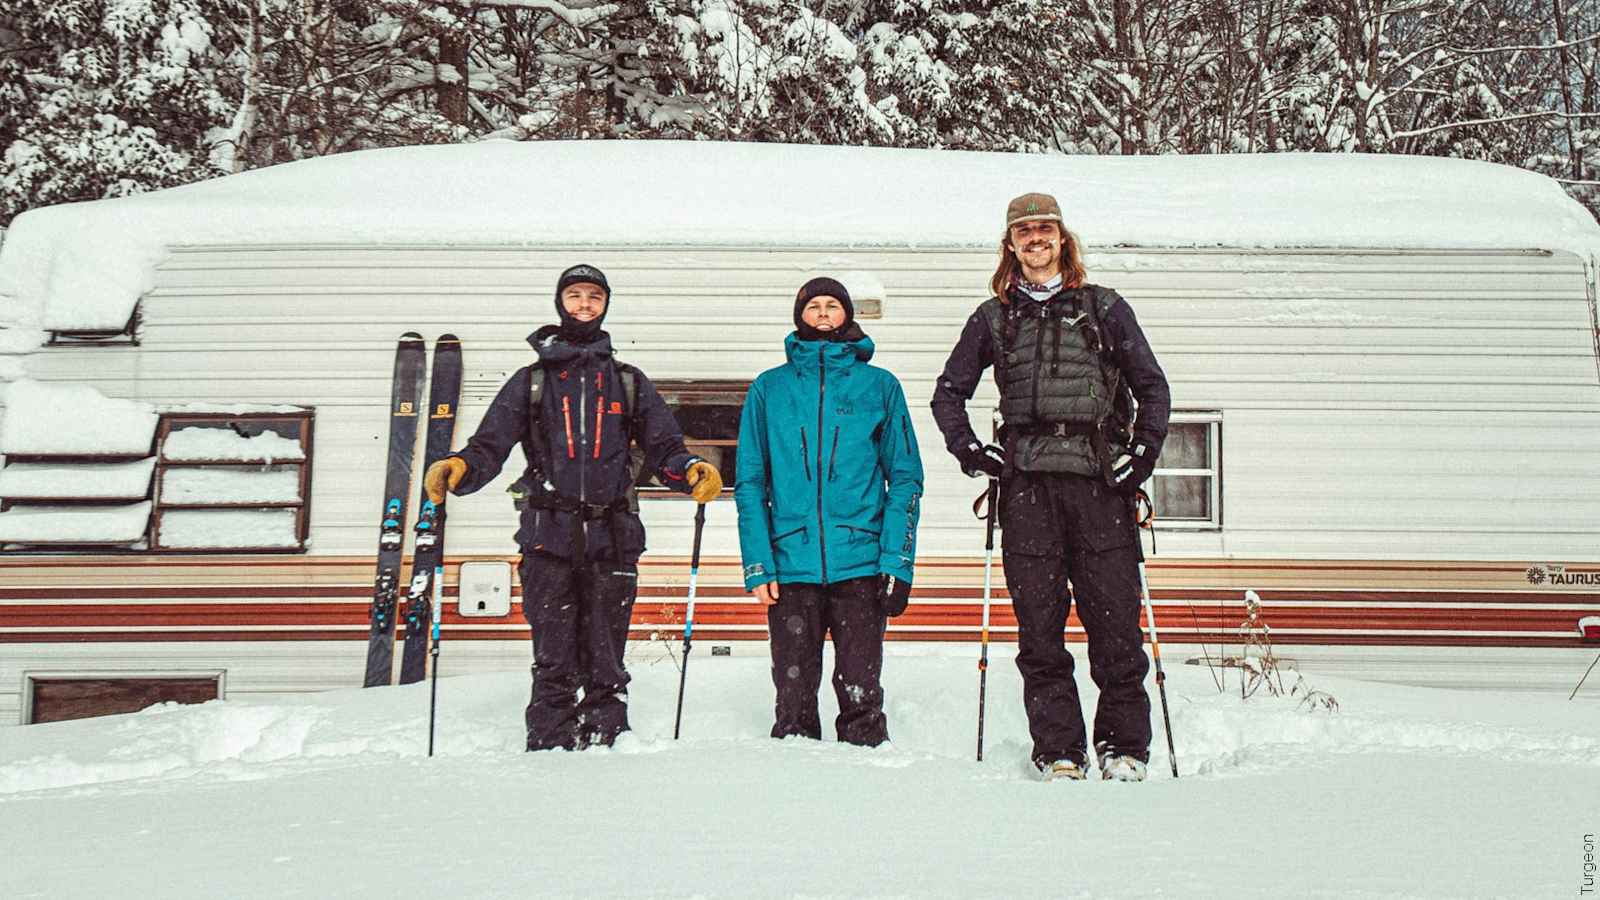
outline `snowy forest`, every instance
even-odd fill
[[[1559,179],[1592,210],[1600,210],[1600,170],[1586,149],[1600,138],[1600,3],[1590,0],[797,0],[6,0],[0,23],[0,227],[30,207],[135,193],[292,160],[362,148],[486,139],[707,139],[1096,154],[1218,153],[1283,151],[1402,153],[1462,157],[1521,166]]]

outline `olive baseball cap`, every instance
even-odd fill
[[[1006,216],[1006,227],[1009,228],[1019,223],[1033,221],[1052,221],[1064,224],[1059,204],[1053,196],[1042,193],[1026,193],[1012,200],[1008,206]]]

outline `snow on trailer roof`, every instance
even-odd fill
[[[138,196],[36,209],[18,216],[0,251],[0,295],[8,295],[1,317],[25,329],[92,330],[122,328],[168,247],[184,244],[398,244],[994,247],[1008,199],[1026,191],[1050,191],[1060,199],[1069,225],[1091,246],[1229,247],[1456,248],[1569,250],[1586,256],[1600,246],[1600,227],[1585,209],[1545,176],[1501,165],[1439,158],[1318,154],[1182,156],[1067,156],[741,143],[633,141],[489,142],[363,151],[301,161]]]

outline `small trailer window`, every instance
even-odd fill
[[[224,672],[213,670],[201,672],[143,672],[24,673],[23,723],[34,724],[137,712],[153,705],[164,703],[194,704],[222,698]]]
[[[717,467],[724,480],[724,493],[731,493],[734,484],[740,415],[750,383],[746,381],[680,381],[656,382],[657,387],[685,435],[685,442],[689,451],[704,458]],[[641,496],[681,496],[668,491],[651,472],[641,472],[639,484]]]
[[[1216,412],[1174,411],[1168,433],[1149,492],[1154,503],[1158,526],[1190,529],[1221,528],[1221,473],[1220,458],[1222,416]]]
[[[119,346],[139,346],[140,311],[137,305],[127,321],[121,328],[78,329],[59,329],[49,331],[47,346],[56,347],[96,347]]]

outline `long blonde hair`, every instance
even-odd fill
[[[1007,293],[1010,286],[1020,277],[1021,265],[1014,251],[1010,249],[1009,227],[1001,237],[999,249],[999,262],[990,282],[991,293],[1000,298],[1002,303],[1008,302]],[[1074,288],[1082,286],[1086,280],[1086,270],[1082,259],[1081,244],[1077,236],[1063,225],[1058,223],[1058,228],[1063,236],[1065,246],[1061,263],[1064,288]]]

